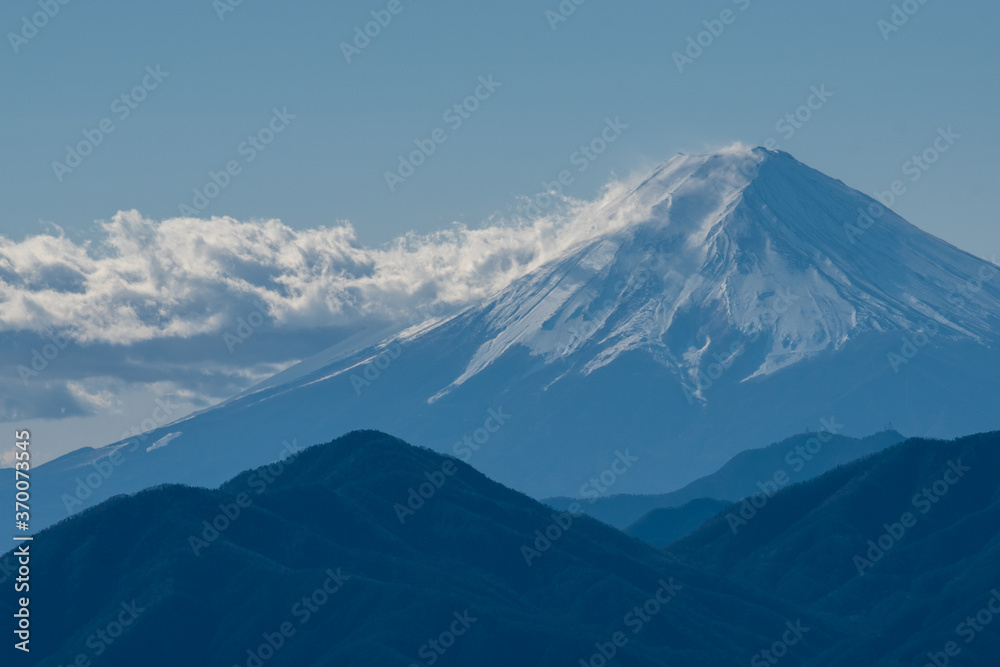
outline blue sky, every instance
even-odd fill
[[[679,152],[706,152],[735,143],[776,145],[806,163],[869,194],[904,185],[892,207],[916,225],[987,260],[1000,253],[1000,189],[995,187],[1000,81],[995,33],[1000,8],[989,2],[851,0],[835,3],[733,0],[694,3],[516,0],[501,3],[404,0],[278,3],[256,0],[183,0],[155,3],[13,0],[0,6],[3,150],[0,178],[0,281],[20,296],[0,298],[0,365],[7,380],[0,381],[0,426],[29,426],[56,444],[46,457],[83,445],[102,445],[144,423],[162,400],[171,400],[173,418],[224,399],[359,328],[409,308],[388,285],[423,285],[411,300],[456,306],[489,292],[516,273],[523,256],[536,259],[571,239],[556,210],[521,236],[502,225],[525,213],[524,202],[569,169],[568,196],[598,203],[609,183],[645,172]],[[235,348],[224,342],[259,306],[260,293],[278,283],[295,294],[264,308],[265,322]],[[53,339],[68,342],[40,375],[22,383],[15,372]],[[330,276],[349,275],[362,281],[380,270],[388,283],[344,288]],[[377,35],[344,50],[378,16]],[[422,164],[400,170],[400,155]]]
[[[972,252],[994,252],[1000,243],[994,216],[1000,194],[988,185],[996,173],[998,85],[995,4],[927,2],[886,40],[876,23],[892,16],[893,2],[803,3],[717,0],[709,3],[585,2],[553,30],[545,12],[558,10],[558,1],[488,3],[400,1],[401,12],[348,64],[340,46],[389,1],[281,4],[246,0],[222,16],[210,0],[142,4],[75,1],[65,5],[15,54],[8,35],[2,54],[4,88],[3,235],[19,240],[50,222],[83,237],[93,232],[93,223],[131,207],[156,220],[179,215],[178,207],[238,154],[239,144],[265,126],[274,108],[287,109],[296,119],[203,210],[204,215],[280,219],[297,230],[350,219],[364,244],[381,244],[410,229],[427,232],[460,221],[475,226],[494,213],[507,214],[517,195],[532,195],[569,163],[573,151],[596,136],[607,117],[620,117],[628,131],[568,189],[573,196],[590,197],[613,174],[625,175],[683,151],[696,152],[737,141],[756,145],[774,136],[795,157],[868,193],[900,176],[904,162],[930,145],[939,127],[953,126],[962,140],[895,205],[905,218]],[[478,76],[491,74],[503,85],[404,184],[391,193],[383,176],[416,141],[442,126],[442,112],[474,92]],[[116,129],[60,183],[51,165],[104,118],[112,118]],[[834,97],[787,141],[774,129],[777,121],[806,101],[811,86],[826,85]],[[682,74],[671,56],[728,8],[736,18]],[[114,100],[141,83],[148,65],[170,73],[123,121],[110,111]],[[0,17],[5,33],[20,32],[23,18],[40,10],[37,1],[4,2]]]

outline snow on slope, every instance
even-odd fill
[[[864,332],[934,330],[984,343],[995,339],[995,317],[1000,308],[997,286],[968,294],[964,286],[988,264],[925,233],[861,193],[802,164],[786,153],[759,148],[708,155],[678,155],[655,170],[648,178],[601,212],[611,221],[600,235],[582,242],[561,257],[534,270],[491,297],[457,315],[407,328],[368,332],[337,345],[243,393],[324,379],[370,362],[391,345],[474,325],[482,341],[461,374],[426,400],[432,403],[477,375],[517,345],[547,363],[567,362],[586,375],[633,350],[643,350],[683,379],[693,394],[701,398],[698,379],[710,364],[725,364],[745,352],[746,340],[764,340],[768,347],[746,379],[770,375],[826,350],[837,349]]]
[[[454,382],[429,399],[433,402],[487,368],[514,346],[522,345],[547,362],[572,357],[584,375],[605,366],[627,351],[641,349],[689,380],[694,391],[706,360],[723,360],[744,350],[738,340],[707,357],[714,339],[733,332],[769,342],[769,349],[747,378],[771,374],[828,349],[836,349],[863,332],[940,330],[981,342],[993,337],[994,327],[987,314],[1000,312],[996,289],[978,292],[966,307],[956,309],[955,296],[970,277],[982,273],[984,262],[920,231],[873,200],[801,164],[787,154],[759,149],[706,156],[679,155],[667,163],[614,206],[642,211],[638,222],[590,241],[561,259],[525,276],[445,326],[466,326],[474,318],[485,328],[484,341]],[[875,223],[859,235],[858,219]]]

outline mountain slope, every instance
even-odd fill
[[[730,506],[730,502],[708,498],[697,498],[677,507],[662,507],[650,510],[626,528],[625,532],[651,545],[661,547],[666,546],[692,533],[708,520]]]
[[[830,651],[821,659],[825,665],[924,665],[928,654],[940,655],[950,641],[959,648],[961,659],[948,661],[965,665],[993,665],[1000,654],[1000,636],[985,622],[1000,610],[1000,580],[996,567],[1000,552],[1000,431],[947,442],[913,439],[865,459],[843,466],[811,481],[780,491],[760,509],[737,503],[670,548],[671,553],[732,579],[809,606],[816,612],[856,619],[872,631]],[[867,656],[886,650],[882,663],[867,662]]]
[[[779,492],[734,530],[728,515],[742,510],[739,504],[667,550],[656,550],[586,517],[554,517],[552,510],[487,479],[470,467],[379,433],[366,431],[306,450],[291,461],[241,474],[216,491],[169,485],[115,498],[39,534],[32,544],[32,577],[33,665],[47,667],[89,659],[93,665],[406,665],[534,665],[599,664],[619,637],[611,664],[647,666],[773,664],[779,646],[782,665],[905,667],[942,663],[950,650],[953,664],[987,667],[1000,652],[1000,636],[992,630],[1000,598],[996,564],[1000,548],[1000,431],[947,442],[914,439]],[[13,614],[12,600],[0,597],[0,613]],[[550,544],[534,543],[549,532]],[[399,509],[412,500],[412,513]]]
[[[1000,273],[996,267],[922,232],[862,194],[778,152],[757,149],[706,156],[677,156],[603,212],[602,231],[461,313],[355,349],[342,346],[224,404],[150,433],[138,448],[128,443],[68,456],[37,469],[37,484],[52,501],[36,508],[36,523],[42,526],[116,493],[168,482],[215,486],[240,470],[274,460],[283,441],[320,442],[329,433],[361,428],[382,428],[439,451],[452,452],[505,483],[537,497],[576,494],[582,484],[606,471],[625,450],[639,462],[616,478],[612,493],[663,493],[716,470],[743,447],[775,442],[835,414],[844,420],[845,433],[873,433],[890,420],[906,433],[941,437],[998,427],[993,397],[999,394]],[[125,461],[85,499],[66,504],[97,458],[122,449]],[[173,433],[169,445],[146,452],[148,446]]]
[[[880,451],[905,439],[895,430],[888,430],[860,439],[835,434],[842,427],[833,419],[828,419],[818,432],[798,434],[763,448],[743,451],[735,456],[717,471],[694,481],[682,488],[666,494],[632,495],[612,495],[590,499],[584,502],[584,511],[589,515],[613,526],[624,529],[648,513],[663,508],[677,508],[697,499],[714,499],[731,502],[756,494],[772,494],[780,488],[816,477],[835,467]],[[547,504],[561,511],[576,501],[572,498],[558,497],[543,500]],[[660,516],[673,516],[672,512]]]
[[[81,652],[96,665],[253,665],[255,659],[272,666],[327,664],[376,665],[567,665],[589,660],[604,645],[622,665],[738,665],[774,639],[789,618],[802,618],[811,627],[808,645],[795,651],[799,661],[835,639],[830,624],[787,604],[704,574],[587,517],[557,516],[550,509],[493,482],[466,465],[376,432],[358,432],[299,453],[294,460],[241,474],[215,491],[168,485],[111,500],[42,532],[33,542],[32,579],[33,665],[69,664]],[[122,616],[128,625],[115,641],[87,640]],[[10,596],[1,597],[0,613],[13,613]]]

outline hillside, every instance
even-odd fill
[[[759,509],[740,502],[719,514],[690,536],[670,546],[671,553],[734,581],[764,590],[827,615],[858,620],[868,631],[825,654],[821,663],[833,667],[862,664],[895,665],[924,665],[927,653],[941,653],[951,641],[960,649],[961,665],[995,665],[1000,651],[1000,634],[985,621],[1000,611],[999,577],[996,565],[1000,556],[1000,431],[947,441],[911,439],[878,454],[841,467],[811,481],[780,491]],[[874,655],[884,656],[881,662],[867,662]]]
[[[691,501],[679,507],[664,507],[651,510],[626,528],[626,533],[654,546],[666,546],[692,533],[709,519],[730,506],[729,502],[707,498],[699,498]]]
[[[811,479],[837,466],[882,450],[903,440],[903,436],[896,431],[886,430],[864,438],[853,438],[835,433],[842,427],[833,419],[828,419],[829,429],[824,428],[814,433],[801,433],[763,448],[747,450],[736,455],[717,471],[694,481],[677,491],[661,494],[637,495],[620,494],[588,499],[584,504],[585,513],[611,525],[623,529],[637,521],[649,512],[662,508],[676,508],[701,498],[734,501],[758,493],[770,494],[789,485]],[[564,497],[544,499],[545,504],[564,510],[575,499]]]
[[[742,665],[792,618],[809,618],[811,642],[803,657],[833,638],[827,625],[783,602],[705,574],[585,516],[555,515],[551,509],[493,482],[466,465],[376,432],[357,432],[301,452],[294,461],[243,473],[216,490],[167,485],[111,500],[40,533],[31,546],[37,580],[31,588],[36,666],[69,664],[82,650],[95,665],[253,665],[252,652],[271,654],[267,666],[437,664],[446,665],[568,665],[589,658],[603,646],[623,665]],[[139,616],[98,656],[87,639],[123,614],[123,604]],[[0,604],[4,616],[13,610],[6,595]],[[216,523],[218,535],[205,522]]]

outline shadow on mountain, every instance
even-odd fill
[[[946,442],[913,438],[885,451],[841,467],[815,479],[768,496],[760,495],[729,507],[690,536],[670,546],[670,553],[741,583],[776,595],[826,616],[857,620],[860,634],[825,652],[816,665],[995,665],[1000,654],[1000,482],[1000,431]]]
[[[651,545],[661,547],[666,546],[692,533],[707,521],[729,506],[729,502],[708,498],[699,498],[691,501],[680,507],[669,507],[653,509],[627,528],[627,533]]]
[[[369,430],[305,450],[292,459],[243,473],[215,490],[170,485],[112,499],[40,533],[32,544],[32,665],[106,665],[243,665],[247,667],[319,665],[610,665],[665,666],[788,665],[845,666],[995,665],[1000,649],[1000,431],[947,442],[913,439],[789,488],[731,505],[688,537],[660,551],[584,515],[562,514],[491,481],[465,464]],[[0,613],[15,611],[5,598]]]
[[[357,432],[299,453],[295,459],[241,474],[216,490],[169,485],[111,499],[41,532],[31,544],[33,580],[31,592],[33,665],[71,665],[82,653],[92,665],[380,665],[566,665],[601,664],[613,652],[615,665],[739,665],[780,637],[787,623],[801,620],[812,630],[788,664],[796,664],[835,642],[840,633],[829,623],[792,605],[700,571],[588,517],[561,514],[490,480],[467,465],[377,432]],[[14,613],[5,596],[0,613]]]
[[[735,501],[754,494],[812,479],[840,465],[883,450],[905,439],[895,430],[886,430],[864,438],[853,438],[835,433],[842,427],[832,418],[817,432],[800,433],[765,447],[743,451],[732,458],[716,472],[693,481],[682,488],[669,493],[641,495],[624,494],[595,498],[587,502],[584,509],[587,515],[624,530],[653,510],[664,508],[679,508],[694,500],[708,498],[726,501]],[[558,497],[542,500],[556,509],[565,510],[574,499]],[[659,517],[676,517],[677,513],[661,513]],[[697,528],[699,524],[690,526],[690,530]],[[707,520],[713,513],[702,517]]]

